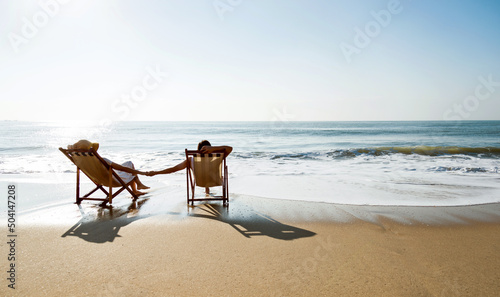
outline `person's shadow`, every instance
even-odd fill
[[[248,210],[244,211],[244,215],[240,214],[232,216],[229,212],[228,208],[220,204],[216,204],[204,203],[191,208],[189,216],[215,220],[228,224],[242,235],[248,238],[256,236],[266,236],[277,239],[284,240],[291,240],[308,237],[316,235],[314,232],[282,223],[262,213],[252,210]]]
[[[61,237],[76,236],[84,240],[95,243],[113,242],[116,237],[120,237],[119,229],[141,218],[138,214],[140,208],[149,198],[138,201],[134,201],[126,208],[115,208],[111,206],[99,208],[96,214],[86,214],[82,206],[79,206],[82,217],[80,221],[67,230]]]

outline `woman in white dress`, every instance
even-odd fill
[[[115,163],[110,160],[106,158],[103,158],[112,168],[117,170],[117,173],[122,179],[126,180],[133,176],[133,181],[131,184],[132,191],[137,195],[147,194],[138,190],[150,189],[150,188],[142,183],[137,175],[146,173],[139,171],[135,169],[134,164],[130,161],[120,164]],[[99,147],[99,143],[93,143],[87,140],[81,140],[72,145],[68,145],[68,149],[81,149],[88,150],[92,147],[96,152]]]

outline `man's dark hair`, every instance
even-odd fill
[[[198,150],[202,150],[200,149],[204,146],[211,146],[210,142],[207,140],[201,140],[203,141],[199,142],[198,146]]]

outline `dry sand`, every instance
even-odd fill
[[[156,197],[130,204],[124,197],[111,209],[103,209],[85,202],[80,209],[73,203],[26,215],[22,218],[18,232],[16,290],[8,289],[4,272],[0,295],[11,296],[498,296],[500,289],[500,208],[498,204],[463,207],[383,207],[351,206],[245,197],[234,197],[228,209],[218,203],[200,204],[192,209],[183,202],[175,202],[158,211],[160,198]],[[8,266],[6,257],[2,257],[2,267]]]

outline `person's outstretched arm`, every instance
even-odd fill
[[[148,176],[153,176],[159,174],[168,174],[179,171],[186,168],[187,166],[187,162],[185,159],[184,161],[172,167],[167,168],[163,170],[157,171],[151,171],[144,173]]]
[[[145,174],[144,172],[127,167],[117,164],[113,162],[110,165],[112,168],[117,170],[133,174],[135,175],[140,174]]]

